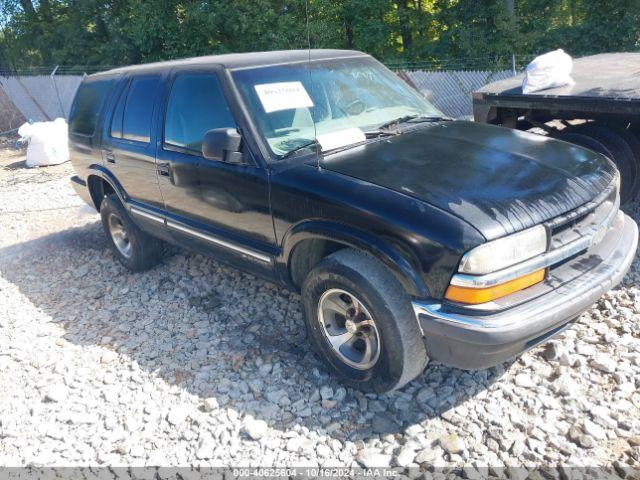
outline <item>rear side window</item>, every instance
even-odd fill
[[[112,124],[112,136],[119,134],[125,139],[148,143],[150,140],[151,124],[154,104],[159,83],[159,77],[134,77],[129,85],[128,92],[122,94],[127,97],[122,116],[121,132],[119,128],[114,133]],[[117,106],[113,116],[119,115],[119,109]],[[122,97],[120,101],[125,101]]]
[[[165,144],[181,147],[199,154],[201,150],[202,142],[204,135],[209,129],[230,127],[235,128],[236,124],[230,111],[218,80],[214,74],[209,73],[205,74],[180,74],[174,80],[167,107],[165,123]]]
[[[69,129],[72,133],[81,135],[92,136],[95,130],[99,115],[112,83],[113,79],[102,79],[83,82],[78,89],[70,115],[70,120]]]

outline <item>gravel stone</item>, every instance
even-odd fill
[[[416,452],[412,449],[408,447],[404,447],[399,452],[396,457],[396,464],[400,467],[407,467],[412,464],[416,456]]]
[[[393,418],[389,415],[384,413],[380,413],[373,418],[371,426],[372,426],[373,432],[380,434],[388,434],[397,433],[399,426]]]
[[[450,434],[439,437],[438,441],[442,448],[446,451],[451,454],[457,454],[463,452],[465,448],[464,442],[455,434]]]
[[[597,355],[591,362],[592,367],[603,372],[610,373],[615,372],[616,368],[616,364],[615,360],[607,356],[603,355]]]
[[[251,419],[246,421],[244,427],[244,431],[250,438],[254,440],[258,440],[266,434],[268,430],[268,424],[263,420],[259,420]]]
[[[214,454],[214,450],[216,449],[216,444],[214,440],[211,436],[206,436],[199,442],[197,450],[195,454],[196,458],[202,460],[213,458]]]
[[[169,412],[167,416],[167,421],[172,425],[177,426],[185,422],[189,416],[191,408],[189,405],[180,405],[172,408]]]
[[[581,435],[578,439],[579,445],[586,449],[590,449],[595,448],[596,444],[594,440],[591,436],[584,434],[586,435]]]
[[[536,384],[532,379],[530,374],[524,373],[516,375],[515,380],[515,384],[520,387],[527,388],[533,388],[537,385]]]
[[[211,398],[206,398],[203,403],[203,408],[205,412],[211,412],[215,411],[219,408],[219,404],[218,399],[214,397],[209,397]]]
[[[319,457],[323,458],[327,458],[332,457],[333,453],[332,449],[328,446],[324,444],[320,443],[316,448],[316,453]]]
[[[384,454],[372,449],[366,448],[358,451],[356,459],[363,467],[368,468],[386,468],[390,467],[392,456]]]
[[[59,403],[64,402],[67,396],[67,388],[63,385],[52,385],[46,389],[44,396],[44,402],[50,402]]]
[[[326,400],[322,400],[321,404],[322,408],[326,409],[330,409],[334,408],[337,404],[338,403],[334,400],[330,400],[328,399]]]
[[[102,355],[100,360],[102,364],[108,364],[113,362],[117,360],[118,356],[117,352],[110,350],[106,350]]]
[[[580,389],[580,385],[575,381],[572,378],[569,374],[561,374],[553,383],[553,390],[560,395],[565,396],[574,396],[579,394]]]
[[[430,464],[434,460],[435,456],[435,452],[432,447],[428,447],[421,450],[417,453],[413,461],[418,464]]]
[[[583,424],[583,428],[584,432],[592,437],[597,440],[605,440],[607,437],[606,433],[604,429],[593,422],[589,420],[585,420]]]
[[[332,399],[334,393],[332,388],[328,386],[322,386],[319,391],[320,397],[324,400],[328,400]]]
[[[561,356],[565,354],[560,344],[554,341],[547,343],[544,348],[543,355],[547,361],[551,361],[558,360]]]

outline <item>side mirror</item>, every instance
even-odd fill
[[[219,161],[228,163],[239,164],[243,163],[243,157],[240,151],[242,140],[241,136],[235,128],[218,128],[206,131],[202,144],[202,153],[205,158],[209,160]]]

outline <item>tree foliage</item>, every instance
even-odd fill
[[[365,51],[386,62],[412,62],[466,68],[484,68],[499,60],[510,59],[512,54],[524,57],[560,47],[577,56],[604,51],[634,50],[640,48],[640,0],[307,0],[118,0],[0,0],[0,66],[6,68],[38,65],[93,66],[120,65],[216,53],[299,48],[349,48]]]

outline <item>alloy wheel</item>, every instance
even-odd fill
[[[132,248],[129,236],[121,219],[113,213],[111,213],[108,218],[108,222],[109,232],[114,243],[119,252],[126,258],[130,258],[132,254]]]
[[[374,320],[364,304],[352,294],[342,289],[330,289],[323,293],[318,303],[318,317],[326,339],[334,353],[345,363],[353,368],[360,370],[367,370],[374,366],[380,355],[380,336]]]

